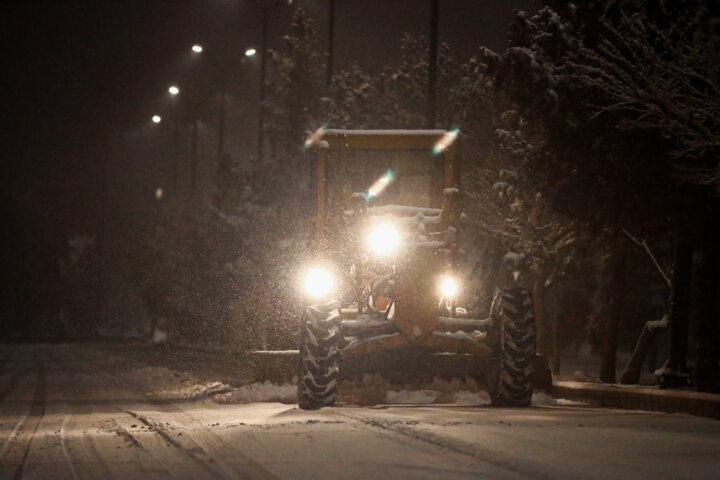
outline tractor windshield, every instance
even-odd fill
[[[443,156],[434,156],[429,151],[382,151],[361,150],[350,152],[345,152],[337,169],[331,169],[336,178],[331,178],[330,184],[341,184],[342,203],[346,204],[353,194],[362,193],[368,202],[374,206],[395,204],[422,207],[440,208],[442,204],[443,174]]]

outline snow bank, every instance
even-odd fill
[[[153,366],[140,367],[118,375],[120,380],[133,385],[150,397],[161,397],[166,398],[189,399],[207,396],[221,392],[227,391],[231,388],[220,381],[201,381],[187,373],[180,373],[165,367]]]
[[[192,375],[177,372],[165,367],[145,366],[120,374],[120,380],[134,384],[151,397],[187,399],[196,399],[210,396],[215,402],[223,404],[240,404],[270,402],[293,404],[297,403],[297,386],[293,383],[276,384],[269,381],[262,383],[253,383],[233,388],[219,381],[200,381]],[[430,383],[417,386],[403,385],[391,385],[379,375],[366,375],[361,379],[343,381],[339,387],[339,401],[359,405],[390,404],[450,404],[468,406],[485,406],[491,403],[489,395],[473,381],[435,379]],[[538,392],[533,395],[532,406],[583,405],[578,402],[553,398],[546,393]]]
[[[387,403],[404,404],[432,404],[440,393],[441,392],[430,390],[408,391],[409,390],[394,391],[390,390],[387,395]]]
[[[226,404],[239,403],[276,402],[290,404],[297,403],[297,386],[289,383],[279,385],[267,381],[263,383],[254,383],[237,388],[231,392],[226,394],[215,396],[215,402]]]
[[[552,397],[548,394],[544,392],[537,392],[533,394],[531,405],[536,406],[578,406],[587,405],[585,403],[564,399],[557,399]]]
[[[450,404],[466,406],[487,406],[491,405],[491,400],[489,394],[484,391],[470,391],[464,390],[451,392],[435,390],[415,390],[417,391],[405,390],[397,391],[389,390],[387,396],[387,403],[398,404]],[[583,405],[582,403],[564,399],[556,399],[543,392],[538,392],[533,394],[531,406],[562,406]]]
[[[473,392],[469,391],[443,392],[436,390],[419,390],[415,391],[405,390],[398,391],[390,390],[387,395],[387,403],[398,404],[449,404],[469,406],[479,406],[490,405],[490,396],[484,391]]]

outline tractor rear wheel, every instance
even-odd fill
[[[301,342],[299,352],[298,383],[298,401],[300,409],[311,410],[334,405],[337,397],[340,350],[341,328],[340,315],[338,309],[326,310],[321,307],[308,307],[301,321]]]
[[[492,310],[495,320],[493,329],[492,354],[488,376],[488,387],[493,405],[518,407],[530,405],[533,392],[534,363],[536,348],[535,320],[531,293],[527,289],[512,287],[500,289],[496,292]]]

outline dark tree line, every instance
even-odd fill
[[[718,355],[717,343],[718,307],[718,180],[718,109],[717,34],[712,27],[718,19],[718,8],[702,2],[609,1],[574,4],[555,1],[532,17],[518,12],[510,31],[509,46],[503,56],[488,56],[488,64],[502,90],[507,93],[542,138],[544,152],[530,170],[550,197],[554,209],[586,222],[606,246],[609,277],[604,324],[606,340],[602,379],[615,381],[614,357],[625,288],[624,265],[628,254],[644,254],[627,243],[628,237],[646,247],[653,244],[659,270],[673,270],[671,313],[672,355],[664,370],[670,384],[686,373],[688,319],[692,313],[700,331],[696,376],[699,389],[717,389]],[[697,266],[690,271],[693,257]]]

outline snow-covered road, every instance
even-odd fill
[[[485,406],[433,405],[405,405],[370,407],[339,407],[313,412],[299,411],[295,405],[275,402],[236,403],[287,396],[289,387],[273,386],[241,387],[245,373],[230,361],[197,359],[205,367],[189,374],[182,369],[189,356],[173,359],[168,366],[159,365],[159,354],[144,348],[89,345],[0,346],[0,478],[104,478],[376,479],[486,478],[491,479],[635,479],[720,478],[720,421],[687,416],[597,409],[575,406],[540,405],[524,409],[498,409]]]

